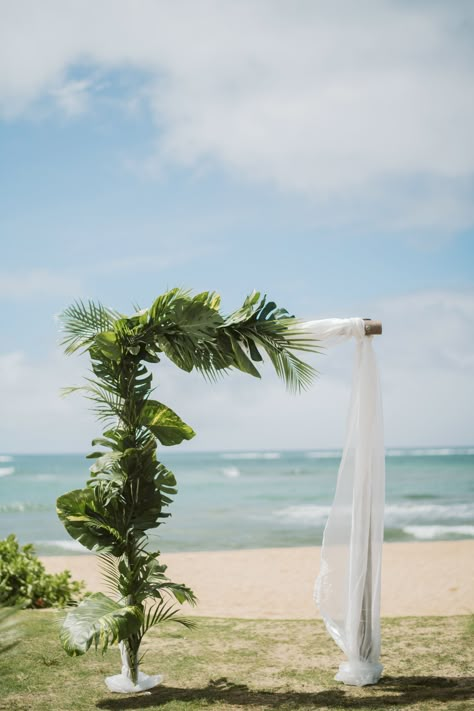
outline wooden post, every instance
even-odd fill
[[[364,318],[365,324],[365,335],[382,335],[382,325],[381,321],[373,320],[369,318]]]
[[[359,650],[361,658],[370,661],[372,656],[372,648],[371,644],[372,638],[372,600],[373,596],[372,585],[372,549],[371,530],[369,525],[367,544],[367,565],[362,602],[361,619],[358,634]],[[381,321],[373,320],[369,318],[365,318],[365,335],[369,336],[382,334],[382,325]]]

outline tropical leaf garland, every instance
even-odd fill
[[[195,594],[185,585],[171,581],[166,575],[166,566],[159,563],[159,553],[147,551],[147,531],[161,525],[170,515],[167,510],[177,492],[175,476],[156,458],[157,440],[164,446],[176,445],[195,436],[194,430],[167,406],[151,398],[152,376],[146,364],[159,363],[164,356],[184,371],[198,370],[207,379],[214,380],[233,368],[260,378],[258,367],[266,355],[279,375],[294,392],[308,387],[315,375],[314,369],[299,358],[294,352],[317,352],[317,345],[296,319],[257,292],[252,293],[238,310],[226,317],[219,312],[220,297],[212,291],[194,295],[181,289],[172,289],[159,296],[149,308],[126,316],[93,302],[77,302],[65,310],[61,317],[65,353],[88,352],[92,373],[78,390],[91,400],[98,419],[106,422],[106,430],[91,443],[97,448],[89,456],[93,461],[85,488],[69,492],[58,498],[57,512],[68,533],[88,549],[99,553],[105,580],[112,598],[96,592],[67,614],[61,633],[61,642],[69,655],[84,654],[92,645],[105,651],[109,645],[121,642],[125,646],[132,680],[137,681],[140,645],[144,634],[154,625],[172,621],[191,627],[192,622],[177,615],[181,603],[196,604]]]

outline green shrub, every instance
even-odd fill
[[[50,574],[46,572],[44,566],[38,559],[34,551],[34,546],[30,544],[20,547],[15,535],[11,534],[4,540],[0,540],[0,606],[20,606],[24,608],[36,608],[63,607],[75,601],[81,594],[85,583],[71,580],[71,572],[66,570],[56,574]]]

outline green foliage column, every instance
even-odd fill
[[[58,514],[69,534],[87,548],[100,554],[104,575],[113,595],[93,594],[67,615],[61,634],[62,645],[70,655],[83,654],[93,645],[104,650],[112,643],[122,642],[122,652],[128,661],[130,679],[135,685],[139,671],[139,648],[144,635],[153,625],[170,620],[189,626],[191,621],[177,616],[178,604],[196,602],[193,592],[185,585],[172,582],[165,574],[166,566],[159,563],[159,553],[149,551],[147,531],[157,527],[170,515],[167,508],[176,492],[176,478],[157,458],[157,440],[166,447],[192,438],[195,432],[166,405],[152,399],[152,376],[147,364],[156,364],[164,356],[185,371],[197,370],[212,380],[234,368],[260,378],[256,365],[267,355],[277,372],[293,391],[308,386],[315,372],[295,355],[294,351],[315,351],[315,344],[296,320],[257,293],[247,298],[241,308],[226,318],[219,312],[220,298],[208,292],[194,296],[176,288],[158,297],[149,309],[138,311],[129,318],[95,303],[76,303],[65,311],[62,318],[67,353],[81,351],[89,353],[92,373],[83,387],[68,390],[82,390],[93,403],[97,417],[105,423],[105,432],[91,444],[99,448],[88,456],[94,460],[85,488],[69,492],[57,499]]]

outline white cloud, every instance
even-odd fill
[[[374,314],[383,320],[384,334],[375,340],[382,376],[386,440],[388,446],[451,446],[472,444],[474,389],[474,291],[432,291],[413,294],[372,305]],[[155,367],[156,397],[177,411],[197,432],[196,438],[181,448],[191,450],[229,449],[234,450],[342,447],[352,376],[353,344],[345,343],[313,359],[321,375],[311,390],[299,396],[289,394],[267,366],[260,381],[236,372],[212,386],[194,374],[187,374],[164,362]],[[62,399],[58,395],[60,387],[78,384],[87,367],[86,359],[68,358],[55,351],[45,362],[31,362],[22,352],[0,355],[0,402],[8,403],[0,412],[0,451],[87,451],[91,439],[101,431],[80,395]]]
[[[83,265],[79,264],[73,269],[56,270],[49,268],[18,269],[8,272],[0,270],[0,301],[14,301],[19,302],[33,299],[43,299],[53,296],[62,296],[69,299],[77,299],[82,297],[85,289],[84,284],[93,282],[98,276],[111,278],[124,273],[131,275],[160,272],[179,266],[187,265],[216,252],[221,248],[219,244],[206,238],[199,239],[198,245],[180,235],[177,246],[169,242],[169,238],[156,237],[154,247],[158,253],[132,254],[106,260],[91,261]],[[156,230],[153,226],[147,228],[148,232]]]
[[[54,89],[50,92],[58,106],[65,114],[71,117],[81,115],[87,111],[90,101],[90,91],[92,87],[92,81],[83,79],[83,80],[66,81],[60,86]]]
[[[402,444],[415,445],[419,443],[431,445],[456,444],[460,445],[472,442],[472,423],[474,419],[474,294],[472,290],[462,291],[436,290],[416,293],[379,303],[378,314],[384,323],[384,334],[378,345],[381,363],[384,389],[386,430],[389,442],[395,445]]]
[[[61,295],[77,297],[81,290],[79,278],[71,274],[57,273],[47,269],[28,269],[28,270],[6,273],[7,272],[0,273],[0,299],[10,299],[18,300],[44,297],[54,295]]]
[[[0,272],[0,299],[9,300],[22,300],[26,299],[47,297],[53,295],[61,295],[77,297],[81,290],[81,284],[78,277],[70,274],[59,273],[46,269],[31,269],[12,272]]]
[[[45,360],[33,361],[23,352],[0,354],[0,401],[4,404],[0,411],[0,452],[45,452],[85,451],[95,431],[93,420],[80,398],[72,396],[63,399],[60,394],[60,388],[73,384],[79,384],[81,369],[85,369],[85,363],[68,359],[58,352],[52,353]]]
[[[199,245],[194,245],[184,237],[180,237],[179,248],[174,248],[173,244],[167,244],[165,240],[160,241],[156,238],[156,248],[159,254],[142,254],[136,255],[132,254],[116,259],[112,258],[108,261],[87,268],[87,273],[92,275],[97,274],[105,275],[116,274],[123,272],[136,273],[156,272],[191,263],[216,251],[220,246],[203,239],[199,241]]]
[[[158,129],[154,165],[221,166],[246,180],[267,182],[282,190],[298,192],[316,201],[321,209],[369,218],[398,230],[409,227],[451,230],[473,224],[472,179],[474,171],[472,128],[474,121],[472,3],[403,3],[387,0],[320,2],[231,1],[176,2],[101,0],[78,3],[50,0],[38,3],[19,0],[4,4],[0,48],[0,105],[7,116],[14,116],[59,85],[64,109],[70,113],[82,108],[86,89],[67,77],[72,68],[137,69],[146,75],[148,103]]]

